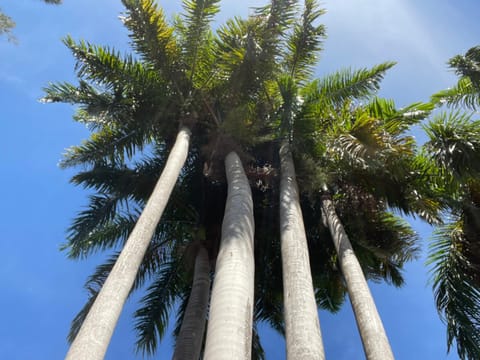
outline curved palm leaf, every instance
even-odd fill
[[[474,110],[480,107],[480,100],[479,91],[473,85],[470,79],[466,78],[463,78],[458,81],[458,83],[449,89],[440,91],[433,95],[432,96],[432,102],[435,104],[445,104],[453,107],[464,106],[470,110]]]
[[[317,0],[305,0],[303,13],[299,22],[294,25],[292,33],[286,41],[286,49],[283,61],[283,66],[286,72],[300,83],[307,80],[312,75],[313,67],[317,59],[317,54],[322,48],[322,42],[326,35],[326,30],[323,24],[315,24],[319,17],[325,13],[325,10],[319,8]]]
[[[307,85],[303,94],[305,106],[309,105],[313,103],[318,107],[328,105],[340,107],[348,100],[361,100],[372,96],[379,88],[381,80],[384,78],[386,71],[394,66],[395,62],[386,62],[369,69],[362,69],[354,71],[348,69],[337,72],[331,75],[328,75]]]
[[[472,121],[470,115],[455,112],[453,113],[442,113],[429,123],[423,127],[430,140],[424,145],[427,152],[440,168],[452,174],[455,178],[459,179],[480,174],[480,120]]]
[[[438,311],[447,326],[447,342],[449,351],[455,339],[457,350],[461,359],[477,359],[480,349],[480,293],[478,283],[472,276],[471,263],[465,255],[465,248],[472,239],[466,239],[463,221],[459,218],[457,221],[443,226],[436,230],[430,250],[428,264],[431,265],[432,282]]]
[[[174,69],[180,51],[174,33],[174,28],[167,23],[163,10],[152,0],[121,0],[127,10],[126,17],[122,18],[123,22],[130,32],[129,36],[131,40],[131,44],[133,48],[147,64],[151,64],[165,79],[169,79],[174,84],[180,80],[177,78],[178,74]]]
[[[164,336],[169,320],[169,315],[175,304],[175,300],[184,281],[180,268],[181,260],[174,258],[163,264],[157,271],[152,284],[148,287],[147,292],[140,302],[140,308],[134,313],[135,323],[135,329],[138,334],[136,345],[137,349],[145,354],[153,354],[157,347],[158,343]]]

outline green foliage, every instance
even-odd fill
[[[161,74],[162,78],[168,78],[175,83],[177,74],[174,70],[175,66],[178,62],[179,49],[174,34],[174,29],[166,21],[163,10],[152,0],[122,0],[127,11],[126,17],[122,18],[125,25],[130,32],[129,35],[133,49],[137,52],[145,63],[150,65]]]
[[[183,51],[183,60],[187,65],[189,69],[187,75],[192,81],[196,74],[197,66],[203,62],[198,59],[206,60],[210,58],[212,41],[211,35],[210,24],[214,16],[219,12],[219,0],[183,0],[183,5],[184,11],[180,27],[178,27]]]
[[[83,308],[77,314],[73,320],[71,326],[67,339],[71,344],[80,330],[82,324],[86,317],[98,294],[114,265],[120,253],[116,252],[103,263],[97,266],[94,273],[88,278],[84,286],[89,295],[88,299]],[[158,242],[156,236],[147,250],[142,263],[140,267],[130,294],[142,287],[148,278],[152,277],[169,256],[165,253],[165,243]]]
[[[340,71],[317,80],[306,86],[305,94],[302,94],[306,104],[315,103],[317,107],[328,106],[340,107],[348,100],[364,100],[374,95],[379,88],[381,80],[384,78],[386,71],[394,66],[395,62],[386,62],[369,69],[362,69],[354,71],[348,69]]]
[[[334,193],[338,211],[349,233],[358,235],[353,241],[367,277],[400,286],[403,282],[401,270],[404,263],[415,256],[415,236],[409,227],[386,210],[389,206],[434,217],[439,206],[423,186],[422,169],[413,163],[415,141],[404,132],[430,114],[433,105],[417,103],[403,109],[396,109],[393,102],[374,97],[386,72],[395,64],[388,62],[369,69],[345,70],[311,82],[315,60],[325,35],[325,28],[316,22],[323,13],[315,0],[305,0],[302,14],[297,18],[297,1],[274,0],[248,18],[230,20],[213,34],[209,25],[218,10],[218,0],[184,0],[184,14],[169,25],[161,8],[152,0],[122,0],[127,10],[124,19],[135,55],[122,55],[113,49],[67,39],[65,43],[75,55],[78,86],[65,83],[51,84],[46,90],[45,101],[71,103],[79,106],[75,119],[86,124],[93,132],[89,139],[67,151],[61,166],[88,166],[71,181],[96,192],[87,208],[78,215],[69,230],[67,246],[71,257],[82,257],[101,249],[121,247],[138,217],[137,210],[148,198],[172,143],[178,125],[187,124],[194,132],[191,155],[181,176],[164,219],[159,225],[136,282],[135,289],[148,281],[149,286],[136,313],[137,349],[145,354],[153,354],[167,327],[175,301],[183,301],[177,318],[181,318],[189,290],[183,249],[200,225],[206,229],[205,240],[211,254],[215,254],[218,240],[215,236],[221,216],[211,219],[212,206],[223,193],[206,191],[207,186],[219,186],[223,179],[223,153],[232,148],[237,149],[257,167],[276,166],[277,139],[288,137],[299,165],[299,179],[306,193],[317,194],[325,182]],[[262,271],[256,275],[255,321],[262,321],[283,334],[278,224],[272,215],[278,203],[275,174],[272,170],[269,188],[255,191],[256,261]],[[318,305],[336,312],[344,301],[345,289],[333,245],[322,223],[320,200],[313,196],[301,202],[313,209],[305,212],[316,298]],[[108,263],[95,274],[88,291],[93,300],[109,270]],[[140,164],[132,160],[149,152],[153,146],[154,155]],[[83,309],[74,323],[74,333],[88,310]],[[259,341],[255,336],[256,356],[264,358]],[[217,178],[210,171],[213,162],[217,162]]]
[[[432,101],[436,104],[445,104],[452,107],[458,107],[463,106],[471,110],[477,110],[480,106],[480,47],[476,46],[468,50],[465,55],[457,55],[450,59],[448,63],[449,65],[459,77],[457,84],[450,88],[439,92],[432,96]]]
[[[459,219],[437,229],[432,242],[428,262],[431,267],[432,280],[436,303],[439,312],[447,326],[447,342],[449,351],[456,341],[458,354],[461,359],[476,359],[480,351],[480,293],[478,283],[472,275],[471,263],[465,253],[465,248],[474,239],[467,239],[463,219]],[[476,240],[478,243],[478,234]]]
[[[7,15],[0,11],[0,36],[2,35],[6,35],[9,41],[15,41],[15,37],[13,35],[11,31],[16,25],[13,19]]]
[[[109,128],[105,127],[100,131],[91,135],[91,138],[83,141],[82,145],[69,147],[64,155],[64,159],[60,162],[60,166],[64,168],[81,165],[107,162],[112,165],[125,162],[125,158],[132,159],[136,151],[144,149],[145,145],[151,142],[152,138],[152,134],[145,133],[141,132],[139,128],[132,123],[123,128]]]
[[[181,259],[174,258],[170,261],[164,263],[156,272],[155,278],[152,283],[148,288],[145,295],[141,300],[139,309],[134,313],[135,323],[135,329],[138,334],[138,339],[136,343],[137,350],[145,354],[153,354],[158,346],[158,343],[164,336],[169,319],[169,315],[175,303],[176,298],[180,288],[184,286],[184,281],[180,267]]]
[[[291,77],[296,79],[300,83],[309,79],[312,74],[314,66],[317,60],[317,54],[322,48],[322,42],[326,35],[326,30],[324,25],[320,24],[315,24],[320,16],[324,14],[326,10],[320,9],[316,0],[305,0],[303,13],[301,17],[301,21],[294,24],[293,31],[287,40],[283,67],[285,68],[285,72],[289,73]]]
[[[456,179],[463,179],[469,176],[478,176],[480,173],[480,120],[472,121],[471,116],[457,112],[451,113],[441,113],[423,127],[430,140],[424,145],[426,150],[439,167],[449,174],[453,175]]]
[[[471,81],[473,86],[480,92],[480,46],[476,46],[469,49],[464,56],[460,55],[456,55],[448,61],[450,67],[455,70],[456,75],[462,78],[467,78]]]
[[[432,96],[432,102],[436,104],[445,104],[449,106],[455,107],[464,106],[470,110],[474,110],[480,107],[480,97],[477,89],[473,85],[470,79],[466,78],[461,78],[457,84],[450,88],[445,90],[440,91],[433,95]]]

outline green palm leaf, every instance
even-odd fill
[[[470,110],[474,110],[480,107],[480,99],[479,90],[475,88],[469,78],[463,78],[458,81],[458,83],[451,88],[437,92],[436,94],[432,95],[432,102],[436,104],[444,104],[455,107],[464,106]]]
[[[480,351],[480,292],[477,285],[471,277],[470,264],[464,253],[466,239],[461,219],[443,226],[437,229],[434,235],[427,264],[431,265],[432,281],[437,308],[447,326],[447,343],[449,351],[455,339],[457,345],[457,350],[461,359],[476,359]]]
[[[308,79],[311,75],[313,70],[313,66],[316,62],[317,58],[317,53],[321,50],[322,42],[326,35],[326,31],[325,26],[321,24],[317,25],[315,23],[321,15],[325,14],[325,10],[320,9],[316,0],[305,0],[303,13],[300,21],[294,25],[293,33],[289,37],[286,44],[286,52],[284,56],[284,67],[287,73],[298,81],[302,82]]]
[[[115,263],[120,252],[116,252],[106,260],[106,262],[98,266],[93,274],[89,276],[84,286],[89,294],[88,300],[72,321],[70,330],[67,339],[71,343],[75,338],[97,295],[103,285]],[[159,242],[157,234],[146,252],[144,260],[141,265],[137,274],[131,293],[140,288],[146,282],[148,278],[152,277],[160,266],[168,257],[165,250],[167,242]]]
[[[208,55],[212,42],[210,36],[210,23],[215,15],[219,12],[219,0],[183,0],[183,7],[184,11],[181,21],[177,23],[177,27],[180,33],[181,37],[183,53],[183,60],[189,70],[189,78],[194,79],[199,62],[199,58],[205,58],[205,51]],[[210,58],[207,54],[206,58]]]
[[[177,73],[174,69],[178,61],[179,49],[174,34],[174,29],[166,21],[163,10],[152,0],[121,0],[128,11],[123,19],[124,24],[130,31],[130,37],[132,46],[135,51],[140,54],[142,60],[151,65],[160,73],[163,78],[168,79],[174,83],[178,82]]]
[[[381,80],[384,78],[386,71],[394,66],[395,62],[386,62],[369,69],[362,69],[354,71],[350,70],[343,70],[324,77],[306,86],[305,93],[303,95],[306,104],[315,103],[319,106],[331,105],[332,106],[341,107],[344,102],[348,100],[361,100],[372,96],[379,88]]]
[[[170,313],[175,304],[175,300],[184,281],[181,274],[180,267],[180,260],[175,258],[170,261],[163,264],[156,274],[155,278],[140,303],[140,308],[134,313],[135,323],[135,329],[138,335],[136,344],[137,350],[145,354],[153,354],[158,346],[158,342],[164,335],[169,321]]]
[[[460,55],[457,55],[450,59],[448,63],[450,67],[454,69],[456,74],[461,77],[470,79],[470,80],[475,88],[480,92],[480,46],[476,46],[469,49],[464,56]]]
[[[437,116],[430,122],[423,127],[430,140],[425,144],[425,148],[432,158],[441,169],[452,174],[459,179],[480,174],[480,120],[472,121],[470,115],[456,112],[448,114],[442,113]]]

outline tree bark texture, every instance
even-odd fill
[[[228,186],[228,192],[224,217],[222,227],[222,238],[216,264],[215,276],[213,284],[204,357],[205,360],[250,360],[251,356],[252,330],[254,299],[254,225],[252,196],[250,186],[239,158],[236,153],[232,152],[227,155],[225,162]]]
[[[393,360],[394,358],[388,339],[367,283],[360,265],[350,243],[349,239],[335,210],[332,200],[325,196],[322,200],[322,206],[333,241],[336,249],[341,270],[344,276],[353,310],[361,337],[367,360]]]
[[[192,287],[180,330],[176,343],[173,360],[199,360],[203,341],[210,291],[210,267],[208,253],[205,247],[201,246],[196,255]]]
[[[66,360],[100,360],[104,358],[108,345],[121,312],[133,284],[140,265],[147,249],[187,157],[191,133],[188,128],[182,127],[179,132],[175,143],[170,153],[163,171],[144,209],[117,260],[89,312],[80,330],[72,344],[66,356]]]
[[[284,296],[284,313],[286,333],[287,360],[324,360],[325,358],[317,308],[312,280],[307,242],[300,203],[294,165],[289,144],[284,142],[280,150],[281,171],[280,194],[280,210],[281,244]]]

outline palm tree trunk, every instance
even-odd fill
[[[212,292],[204,359],[209,360],[241,359],[250,360],[251,354],[253,312],[254,302],[254,255],[253,251],[254,231],[253,205],[250,186],[245,174],[240,160],[236,153],[232,152],[227,155],[225,162],[228,186],[228,192],[224,218],[222,226],[222,238],[216,264],[216,269]]]
[[[300,203],[294,165],[289,144],[285,141],[280,148],[281,173],[280,192],[280,209],[281,243],[284,295],[284,312],[286,332],[287,359],[309,359],[321,360],[325,359],[317,308],[313,287],[307,242]]]
[[[332,201],[329,196],[322,197],[322,208],[337,251],[340,267],[345,279],[352,306],[361,337],[367,360],[393,360],[394,358],[388,339],[365,278],[359,263],[350,243],[349,239],[336,212]]]
[[[182,127],[179,132],[175,143],[170,153],[164,169],[137,223],[129,237],[123,249],[90,310],[80,330],[72,344],[66,356],[66,360],[99,360],[103,359],[118,319],[135,279],[139,267],[174,187],[187,156],[191,134],[188,128]]]
[[[208,253],[204,246],[201,246],[197,253],[195,261],[194,275],[192,287],[190,295],[178,337],[176,342],[175,351],[173,355],[173,360],[199,360],[203,341],[207,313],[210,290],[210,267]]]

